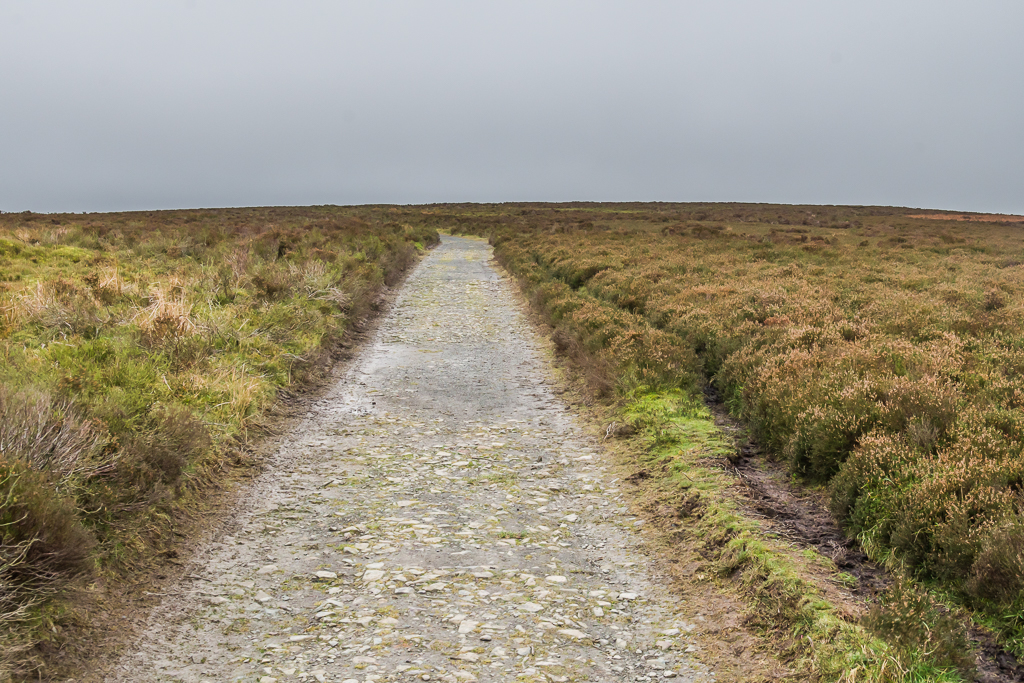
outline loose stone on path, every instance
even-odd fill
[[[683,618],[676,599],[647,574],[635,522],[597,444],[589,440],[550,389],[542,345],[518,309],[514,293],[489,264],[490,249],[483,241],[446,237],[409,278],[380,327],[376,339],[334,389],[312,406],[305,419],[284,437],[231,527],[197,553],[187,582],[153,612],[134,649],[115,663],[107,681],[330,681],[340,683],[403,681],[652,681],[664,678],[708,682],[715,677],[687,654],[700,648],[701,627]]]

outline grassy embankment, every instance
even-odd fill
[[[395,283],[421,250],[439,239],[433,228],[401,225],[385,210],[316,207],[307,209],[253,209],[74,215],[0,214],[0,612],[0,665],[34,677],[66,642],[62,630],[75,616],[62,592],[76,578],[124,576],[174,548],[177,523],[203,508],[204,496],[249,463],[241,447],[279,392],[323,369],[348,328],[368,314],[382,286]]]
[[[499,259],[526,285],[535,305],[555,327],[556,343],[577,359],[596,391],[610,396],[649,437],[645,468],[661,474],[655,485],[672,497],[719,574],[740,579],[751,601],[750,621],[764,627],[799,666],[827,680],[961,680],[972,668],[963,627],[970,618],[993,629],[1009,651],[1024,655],[1024,457],[1024,288],[1021,281],[1024,241],[1021,224],[916,219],[896,209],[731,205],[568,205],[560,207],[439,207],[432,219],[466,232],[491,235]],[[764,445],[806,487],[826,492],[830,508],[847,533],[903,580],[858,623],[840,613],[810,577],[806,564],[829,565],[768,536],[734,503],[732,476],[709,464],[708,451],[722,448],[699,392],[704,381],[711,381]]]

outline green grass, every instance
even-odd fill
[[[520,540],[525,538],[529,535],[524,532],[518,532],[502,531],[498,533],[498,538],[505,539],[518,539]]]
[[[204,508],[205,495],[251,464],[244,451],[250,435],[260,433],[266,413],[281,392],[313,379],[330,364],[337,343],[373,311],[378,291],[395,282],[423,249],[439,240],[435,229],[396,222],[385,209],[314,207],[306,209],[246,209],[45,216],[30,214],[0,214],[0,493],[0,665],[25,675],[55,664],[46,654],[74,644],[54,636],[53,616],[74,614],[61,589],[80,576],[129,576],[175,546],[177,527]]]

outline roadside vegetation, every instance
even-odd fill
[[[737,578],[751,599],[750,621],[776,637],[784,654],[824,680],[971,680],[974,661],[965,629],[972,621],[990,629],[1007,651],[1024,656],[1024,377],[1024,223],[889,208],[740,205],[567,205],[437,207],[429,221],[456,231],[490,236],[499,260],[522,281],[534,305],[554,327],[555,344],[576,361],[594,393],[618,404],[623,421],[647,436],[647,468],[676,493],[692,531],[721,576]],[[773,538],[733,500],[734,477],[707,457],[715,429],[700,393],[710,382],[730,410],[809,493],[822,498],[847,534],[895,576],[893,586],[856,618],[831,605],[823,587],[807,580],[806,556]],[[850,581],[832,567],[836,582]]]
[[[253,464],[244,451],[248,437],[257,432],[277,395],[325,369],[346,333],[371,313],[383,286],[395,284],[421,251],[439,240],[433,227],[402,224],[387,209],[314,207],[301,209],[239,209],[70,215],[0,214],[0,668],[36,678],[65,644],[63,632],[74,606],[65,593],[75,581],[125,576],[161,557],[174,557],[179,522],[202,510],[206,494]]]
[[[511,204],[373,208],[246,209],[78,215],[0,214],[0,631],[5,664],[33,674],[61,648],[70,614],[65,588],[99,577],[126,576],[175,551],[177,529],[226,480],[252,466],[244,447],[282,391],[308,379],[328,362],[344,334],[369,314],[382,286],[396,282],[417,253],[437,240],[437,229],[490,237],[502,264],[519,279],[534,308],[552,325],[554,342],[615,417],[608,436],[634,436],[643,447],[631,466],[669,537],[696,549],[711,576],[745,595],[748,623],[763,632],[800,679],[903,682],[973,680],[974,640],[984,630],[1005,651],[1024,658],[1024,223],[959,214],[878,207],[807,207],[728,204]],[[709,386],[799,491],[826,505],[846,534],[891,574],[890,587],[866,603],[858,581],[813,547],[778,535],[743,500],[734,440],[716,425],[704,397]]]

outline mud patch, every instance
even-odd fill
[[[978,627],[972,627],[968,632],[969,639],[977,648],[976,666],[977,670],[976,680],[980,683],[1024,683],[1024,667],[1015,657],[1000,646],[993,635],[987,631]]]
[[[810,547],[832,560],[841,571],[857,579],[856,584],[849,589],[855,598],[870,599],[891,585],[892,579],[884,568],[871,561],[854,540],[846,538],[826,506],[821,493],[799,488],[788,481],[788,474],[780,463],[769,462],[763,455],[759,444],[750,439],[738,420],[729,415],[716,390],[707,389],[705,399],[719,429],[736,440],[736,454],[727,464],[737,477],[740,487],[740,498],[747,506],[746,515],[763,520],[766,532],[805,547]]]

